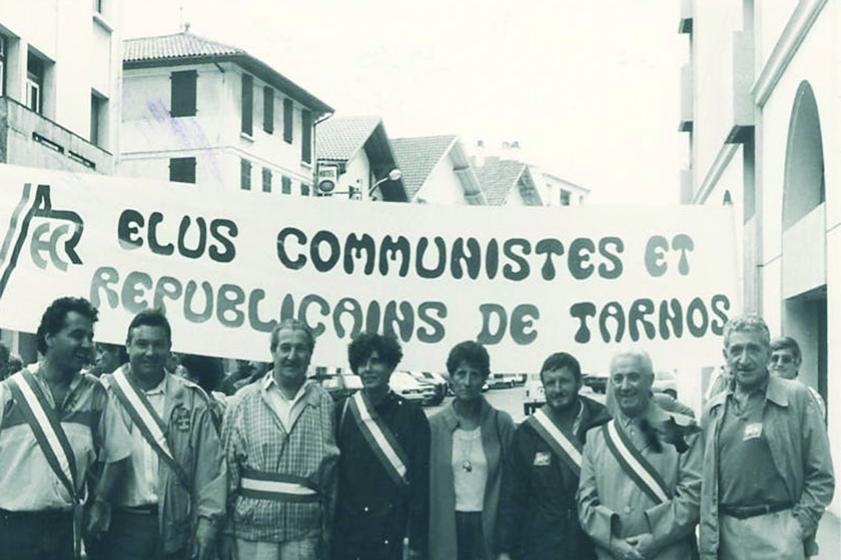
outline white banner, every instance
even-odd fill
[[[100,310],[97,340],[124,342],[125,330],[135,312],[150,307],[164,307],[173,327],[173,346],[176,351],[269,361],[269,332],[278,318],[294,316],[307,320],[318,336],[313,365],[346,366],[347,343],[360,331],[373,329],[397,334],[405,353],[400,368],[444,371],[449,348],[465,339],[479,340],[488,346],[493,371],[536,372],[547,354],[564,350],[578,357],[585,372],[605,372],[612,351],[634,344],[648,349],[659,367],[718,362],[725,319],[737,311],[737,273],[732,215],[728,209],[703,207],[598,207],[554,208],[456,207],[292,197],[273,193],[203,190],[201,186],[49,171],[0,165],[0,225],[5,231],[0,250],[0,327],[34,333],[44,309],[56,296],[87,296]]]

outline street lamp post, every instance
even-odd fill
[[[402,177],[402,173],[400,169],[394,168],[384,177],[375,182],[368,190],[368,198],[370,198],[373,194],[379,185],[387,181],[399,181]]]

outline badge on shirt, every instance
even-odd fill
[[[551,463],[551,453],[547,452],[536,452],[534,459],[533,466],[549,466]]]
[[[763,425],[760,421],[756,423],[750,423],[745,426],[744,430],[743,441],[747,441],[753,439],[761,437]]]
[[[177,429],[181,431],[190,431],[191,419],[190,411],[184,407],[180,406],[173,410],[171,419]]]

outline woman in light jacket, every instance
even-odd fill
[[[430,479],[430,560],[492,560],[493,531],[496,522],[503,466],[512,442],[515,426],[509,415],[492,407],[482,396],[482,388],[490,372],[489,356],[485,348],[476,342],[465,341],[452,348],[446,363],[455,396],[453,402],[430,419],[431,436]]]

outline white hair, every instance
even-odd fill
[[[614,364],[621,358],[633,358],[639,363],[643,370],[653,377],[654,373],[653,363],[649,354],[643,349],[636,347],[631,347],[620,351],[613,356],[610,365],[610,371],[612,372],[614,368]]]

